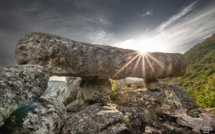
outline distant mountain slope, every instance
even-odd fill
[[[188,65],[186,73],[184,76],[178,78],[170,79],[171,82],[173,82],[178,85],[182,86],[191,96],[196,101],[197,105],[201,106],[202,107],[215,107],[215,34],[214,34],[201,43],[195,46],[188,51],[184,54],[187,60]]]

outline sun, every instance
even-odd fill
[[[148,52],[167,52],[169,51],[168,44],[159,38],[145,38],[141,39],[138,39],[140,40],[134,39],[127,40],[123,42],[121,42],[117,45],[122,48],[131,49],[138,51],[141,54],[146,54]]]
[[[143,49],[139,49],[141,50],[138,50],[139,54],[144,55],[147,53],[147,50]]]
[[[152,42],[154,43],[150,42],[148,43],[144,42],[133,46],[131,49],[137,50],[140,54],[146,54],[148,52],[159,52],[157,51],[162,52],[167,50],[163,50],[165,49],[161,47],[163,45],[158,43]]]
[[[168,50],[169,50],[165,42],[159,38],[151,38],[147,39],[141,39],[139,40],[135,39],[131,39],[121,42],[115,44],[115,46],[122,48],[129,49],[137,50],[135,51],[135,55],[118,70],[113,76],[114,77],[116,76],[134,61],[136,62],[133,69],[136,70],[136,69],[140,64],[142,67],[142,74],[143,78],[146,78],[146,71],[147,71],[145,67],[147,62],[150,68],[151,67],[153,71],[153,67],[150,61],[152,61],[152,60],[162,67],[163,67],[162,63],[155,57],[149,53],[147,52],[168,52]]]
[[[164,43],[161,39],[157,39],[149,38],[151,39],[141,40],[139,41],[136,46],[135,45],[133,49],[138,50],[140,53],[145,54],[147,52],[167,52],[168,50],[167,46],[166,48],[167,44],[166,46],[167,43]]]

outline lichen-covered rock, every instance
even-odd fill
[[[131,132],[133,134],[142,134],[144,131],[146,124],[146,120],[148,119],[152,119],[154,118],[150,115],[154,115],[146,112],[146,108],[142,105],[145,103],[139,102],[127,102],[125,103],[120,103],[117,105],[117,109],[123,113],[123,118],[124,122]]]
[[[81,86],[81,91],[83,95],[84,99],[84,100],[88,101],[97,102],[104,102],[109,100],[110,99],[109,97],[111,90],[111,84],[109,80],[110,79],[94,79],[96,80],[82,81],[82,82],[80,86]]]
[[[77,113],[70,115],[70,116],[64,127],[62,131],[62,134],[125,134],[130,132],[123,121],[123,114],[115,108],[115,106],[110,104],[110,105],[103,104],[99,103],[95,103],[97,104],[94,104]]]
[[[143,79],[137,78],[125,78],[127,79],[115,80],[111,80],[112,86],[114,89],[114,90],[118,91],[122,90],[121,91],[128,89],[126,88],[143,88],[145,87]]]
[[[112,84],[116,84],[112,86],[116,86],[114,87],[116,91],[123,90],[125,90],[127,88],[127,84],[126,79],[120,79],[122,80],[117,80],[112,82]],[[116,83],[113,83],[114,82]]]
[[[36,101],[32,103],[32,104],[15,111],[7,120],[4,125],[0,127],[0,133],[5,134],[59,134],[62,127],[66,118],[66,109],[64,105],[58,100],[55,98],[45,97],[41,97]]]
[[[76,100],[71,103],[68,106],[67,104],[67,109],[68,111],[72,111],[74,112],[78,111],[82,109],[89,104],[100,102],[106,102],[110,101],[111,85],[109,79],[97,79],[93,80],[89,80],[85,81],[83,80],[80,85],[81,88],[78,91],[77,95]]]
[[[199,109],[191,110],[194,112],[188,111],[186,110],[188,109],[177,109],[177,110],[170,112],[171,111],[160,113],[170,119],[172,118],[172,122],[174,121],[177,125],[185,129],[185,128],[189,128],[190,129],[192,134],[210,133],[214,133],[215,131],[215,120],[214,115],[211,115],[204,110],[203,109]],[[200,115],[204,115],[204,117],[198,116]],[[194,113],[197,111],[199,111],[199,113]],[[189,115],[192,113],[194,115]],[[185,134],[188,133],[187,131]],[[196,117],[193,117],[194,116]]]
[[[44,66],[48,68],[51,75],[64,76],[69,76],[80,77],[86,80],[98,78],[99,79],[109,78],[116,79],[120,79],[128,77],[138,77],[148,79],[154,79],[180,76],[184,74],[186,69],[186,63],[183,54],[173,53],[174,54],[166,53],[154,52],[143,55],[136,51],[127,49],[123,49],[109,46],[100,45],[96,45],[74,41],[66,38],[49,34],[41,33],[32,33],[27,35],[22,39],[18,43],[16,49],[16,59],[18,64],[38,64]]]
[[[133,102],[142,101],[144,102],[146,107],[152,107],[150,108],[161,107],[161,106],[164,107],[174,110],[179,108],[183,108],[190,109],[194,108],[196,105],[193,99],[182,89],[181,88],[171,84],[161,83],[157,82],[152,84],[151,84],[149,88],[153,88],[155,90],[147,90],[146,88],[138,89],[129,89],[122,91],[117,91],[113,93],[111,99],[114,101],[122,103],[127,102]]]
[[[48,83],[48,87],[45,93],[45,97],[46,96],[58,97],[57,96],[58,91],[62,88],[63,84],[64,86],[66,82],[62,81],[49,81]]]
[[[191,98],[187,92],[180,87],[173,84],[162,83],[162,82],[157,81],[153,81],[152,83],[151,81],[147,87],[147,88],[151,90],[159,90],[162,95],[163,93],[166,101],[164,102],[167,103],[171,105],[173,107],[181,108],[182,107],[186,109],[192,109],[196,107],[196,105],[195,101]]]
[[[172,89],[174,94],[178,99],[178,101],[179,99],[181,103],[183,108],[188,109],[192,109],[196,107],[196,105],[195,101],[191,98],[187,92],[180,87],[178,86],[176,86],[172,84],[170,85],[169,85],[171,89]]]
[[[175,97],[174,99],[173,91],[165,90],[152,90],[154,91],[143,89],[134,89],[132,90],[124,91],[124,93],[121,91],[121,96],[118,96],[120,99],[113,101],[112,102],[112,103],[116,103],[117,109],[122,112],[124,117],[124,121],[126,125],[129,129],[131,133],[140,134],[173,134],[171,133],[178,134],[198,134],[193,129],[194,125],[196,120],[191,120],[194,122],[189,122],[188,124],[184,123],[184,125],[175,120],[182,120],[181,113],[182,115],[184,110],[182,106],[183,105],[177,104],[181,102],[176,102]],[[173,113],[176,111],[181,114],[178,116],[171,115],[171,113]],[[213,125],[211,121],[210,126]],[[197,126],[194,128],[198,128],[196,123]],[[166,91],[166,93],[164,92],[162,91]],[[197,119],[200,120],[202,119]]]
[[[208,133],[212,131],[215,132],[215,119],[210,119],[194,118],[187,115],[182,115],[178,117],[176,121],[177,121],[177,123],[183,126],[189,127],[193,129],[194,132],[200,133],[202,131],[208,131]]]
[[[69,103],[70,103],[76,100],[77,98],[78,91],[81,90],[80,87],[81,82],[81,78],[79,77],[77,78],[67,78],[67,83],[66,83],[59,89],[57,99],[58,99],[62,102],[63,102],[66,107]]]
[[[29,100],[40,97],[45,91],[47,87],[49,76],[48,70],[43,67],[37,65],[33,66],[34,65],[30,65],[26,66],[18,66],[10,67],[0,68],[0,126],[3,125],[4,121],[16,110],[25,105],[29,103]]]

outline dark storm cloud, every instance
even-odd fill
[[[155,31],[163,25],[172,22],[164,29],[171,31],[172,28],[168,28],[181,21],[181,16],[173,22],[171,21],[171,17],[180,13],[182,10],[195,1],[196,0],[128,0],[44,0],[24,0],[20,1],[8,0],[6,1],[0,1],[0,65],[6,65],[15,64],[15,46],[18,40],[30,32],[43,32],[55,34],[67,37],[75,40],[94,43],[105,44],[117,44],[117,42],[122,42],[138,36],[147,32]],[[211,1],[207,0],[197,2],[192,10],[196,10],[203,7],[210,5]],[[177,27],[181,28],[185,23],[187,21],[182,21]],[[190,14],[190,12],[182,16],[184,17]]]

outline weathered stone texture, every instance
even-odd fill
[[[10,67],[0,68],[0,126],[4,124],[2,123],[16,110],[28,103],[32,99],[40,97],[45,91],[46,90],[49,77],[48,70],[43,67],[37,65],[33,66],[34,65],[29,65],[27,66],[18,66]]]
[[[177,118],[176,122],[181,125],[184,126],[186,126],[192,128],[194,132],[200,133],[202,131],[206,131],[207,129],[208,133],[211,131],[215,131],[215,119],[207,119],[197,118],[193,118],[185,114],[186,115],[182,115]]]
[[[91,80],[83,81],[81,82],[80,87],[81,87],[77,92],[76,100],[71,103],[68,105],[67,106],[67,110],[70,111],[75,112],[73,111],[78,111],[82,109],[88,105],[93,103],[102,102],[106,102],[110,101],[111,85],[109,79],[94,79],[96,80]]]
[[[125,124],[123,122],[123,114],[119,111],[113,107],[100,104],[101,103],[97,103],[92,105],[77,113],[71,115],[65,125],[63,129],[62,134],[99,134],[123,134],[127,132],[128,133],[129,131]]]
[[[48,83],[48,87],[45,93],[45,96],[48,96],[57,97],[59,90],[67,83],[63,81],[49,81]]]
[[[67,112],[66,114],[66,109],[62,102],[55,98],[47,97],[42,97],[40,98],[29,105],[24,107],[17,110],[10,116],[2,127],[0,127],[0,133],[9,134],[59,134],[62,127],[66,118]]]
[[[77,98],[78,91],[81,90],[80,87],[81,82],[81,78],[79,77],[77,78],[73,78],[73,79],[71,78],[59,89],[57,99],[58,99],[62,102],[63,102],[66,107],[69,103],[70,103],[76,100]]]
[[[155,107],[155,105],[159,104],[158,107],[161,105],[165,107],[167,106],[172,109],[176,109],[180,108],[191,109],[195,107],[196,107],[196,105],[193,99],[189,96],[187,92],[180,88],[172,84],[170,84],[159,82],[150,83],[150,84],[148,88],[153,88],[153,90],[151,90],[140,88],[135,90],[131,88],[132,89],[128,88],[124,90],[117,90],[112,94],[111,99],[114,101],[122,103],[129,102],[135,102],[140,101],[144,102],[146,106],[151,107]]]
[[[99,79],[109,78],[116,79],[121,79],[127,77],[137,77],[149,79],[165,78],[167,77],[180,76],[184,74],[186,69],[186,63],[183,55],[175,53],[175,54],[155,52],[142,55],[136,51],[127,49],[123,49],[109,46],[100,45],[96,45],[74,41],[69,39],[54,35],[41,33],[32,33],[27,35],[22,39],[18,43],[16,49],[16,59],[18,64],[37,64],[45,66],[49,69],[51,75],[81,77],[86,80],[98,78]]]

